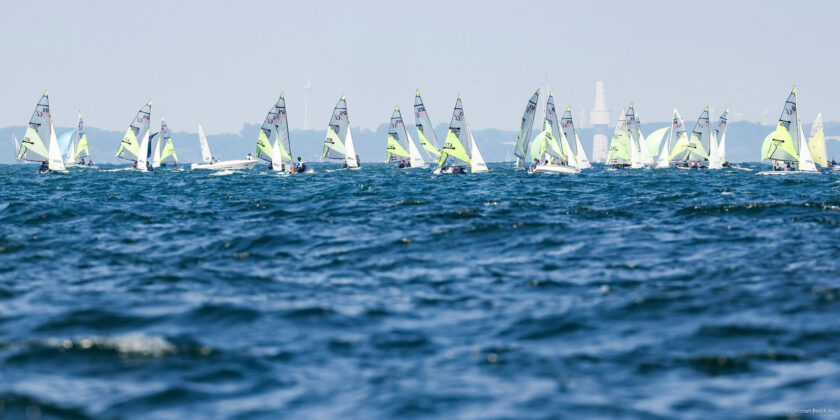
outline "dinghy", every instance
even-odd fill
[[[626,116],[626,112],[623,108],[622,110],[612,136],[605,162],[606,165],[611,165],[613,169],[622,169],[630,166],[630,149],[629,134],[627,131]]]
[[[554,102],[553,95],[550,93],[546,103],[543,130],[534,139],[531,145],[531,151],[530,155],[532,163],[528,166],[528,173],[551,173],[572,174],[580,172],[576,164],[576,160],[569,159],[570,155],[574,159],[574,154],[564,152],[571,149],[565,139],[564,133],[560,128],[557,118],[556,108]]]
[[[683,159],[692,169],[704,169],[709,167],[710,161],[710,153],[712,146],[712,138],[710,127],[709,108],[707,105],[701,113],[690,135]]]
[[[419,150],[406,130],[398,105],[392,114],[387,135],[386,152],[386,163],[399,163],[401,168],[421,168],[426,167],[425,162],[421,155]]]
[[[527,153],[531,137],[536,110],[539,99],[539,89],[537,89],[530,98],[527,104],[521,120],[520,128],[514,148],[514,154],[516,157],[516,168],[526,169],[529,165],[527,157]]]
[[[248,154],[247,159],[222,161],[212,156],[208,142],[202,126],[199,124],[198,126],[200,145],[203,163],[193,163],[190,170],[209,170],[213,171],[236,170],[247,170],[253,168],[259,162]]]
[[[273,107],[268,111],[260,130],[257,141],[257,157],[269,162],[269,170],[279,172],[294,173],[294,162],[291,154],[290,139],[284,94],[282,93]]]
[[[154,153],[152,166],[155,168],[166,166],[167,159],[171,158],[173,162],[173,167],[177,167],[179,160],[176,154],[173,141],[164,118],[162,115],[161,122],[161,126],[160,131],[156,134],[157,140]],[[162,151],[161,148],[161,144],[163,144]]]
[[[659,143],[660,132],[664,134],[667,132],[656,163],[656,168],[662,169],[671,167],[675,157],[684,153],[688,141],[682,117],[675,107],[671,126],[654,131],[648,139]],[[654,143],[647,141],[649,147]],[[653,150],[659,150],[658,146]]]
[[[66,170],[59,145],[56,136],[51,116],[48,93],[49,92],[45,91],[35,108],[28,124],[24,137],[18,150],[17,159],[26,161],[41,162],[46,165],[49,171],[66,173]],[[45,137],[48,142],[45,146],[44,139]]]
[[[437,174],[467,174],[467,167],[471,173],[487,172],[488,169],[467,124],[463,109],[461,95],[459,94],[454,108],[452,117],[437,167],[432,173]]]
[[[726,141],[726,132],[729,109],[727,108],[721,115],[714,133],[713,134],[713,141],[716,141],[716,153],[720,160],[722,168],[732,167],[732,165],[726,161],[726,155],[725,151]]]
[[[349,122],[349,116],[347,111],[346,96],[342,96],[334,108],[326,133],[322,158],[343,161],[344,165],[342,169],[351,169],[356,170],[360,169],[360,164],[358,156],[356,155]]]
[[[639,121],[635,112],[634,105],[631,103],[625,114],[626,126],[629,138],[630,154],[630,169],[642,169],[648,167],[653,161],[642,136]]]
[[[127,160],[134,162],[134,169],[143,172],[147,172],[150,166],[147,160],[150,154],[149,130],[150,126],[151,101],[150,101],[140,109],[135,116],[126,132],[114,157]]]
[[[567,161],[573,166],[581,170],[588,169],[592,167],[589,161],[574,125],[571,109],[568,106],[561,120],[561,125],[563,136],[563,141],[564,151],[567,156]]]
[[[434,161],[438,160],[441,154],[435,131],[418,90],[416,92],[414,108],[415,116],[415,124],[420,144],[430,161]]]
[[[83,119],[80,113],[76,130],[73,130],[73,140],[70,144],[70,147],[68,155],[65,160],[65,166],[68,168],[84,168],[97,169],[98,167],[93,164],[89,150],[87,137],[85,132]],[[85,163],[84,158],[88,159],[88,163]]]
[[[808,145],[804,135],[803,129],[798,117],[798,109],[795,86],[787,98],[775,130],[766,137],[762,145],[762,161],[769,160],[775,170],[758,172],[759,175],[813,174],[818,173]]]

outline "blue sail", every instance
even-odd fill
[[[76,130],[72,129],[65,132],[60,135],[57,139],[62,156],[66,156],[70,154],[70,146],[75,134]]]

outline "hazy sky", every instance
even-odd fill
[[[388,1],[101,1],[75,2],[43,0],[36,2],[5,2],[0,34],[4,64],[0,70],[0,126],[25,125],[42,90],[49,89],[56,125],[73,126],[77,109],[82,111],[89,126],[124,130],[141,104],[153,99],[153,126],[164,113],[172,129],[192,131],[200,121],[209,133],[238,132],[244,122],[260,123],[280,92],[285,90],[291,129],[304,128],[304,85],[310,76],[312,84],[310,127],[324,128],[340,94],[347,94],[351,125],[368,129],[387,122],[395,104],[410,111],[415,88],[420,88],[434,123],[448,122],[457,94],[462,92],[467,119],[474,128],[516,129],[528,97],[546,76],[559,106],[571,105],[575,111],[592,108],[595,80],[605,80],[608,106],[614,110],[634,101],[643,121],[667,121],[675,105],[691,121],[707,103],[721,110],[728,105],[749,120],[760,120],[766,107],[772,120],[777,118],[791,84],[797,84],[802,119],[810,120],[821,110],[826,120],[840,120],[839,56],[835,27],[840,16],[840,1],[660,1],[606,2],[434,1],[410,2]]]

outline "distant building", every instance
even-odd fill
[[[608,149],[609,132],[611,120],[611,114],[606,105],[605,89],[603,80],[596,82],[594,107],[589,114],[589,124],[593,129],[594,133],[593,140],[593,148],[591,161],[598,162],[605,162]]]

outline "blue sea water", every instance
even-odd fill
[[[487,175],[433,176],[426,170],[399,170],[383,165],[368,165],[361,171],[326,172],[329,167],[315,164],[316,173],[292,177],[269,174],[259,168],[238,174],[161,170],[153,172],[74,170],[68,175],[36,175],[37,165],[0,165],[0,418],[314,418],[782,418],[788,409],[840,409],[840,172],[806,176],[768,177],[745,171],[608,171],[601,167],[574,176],[532,175],[496,164]]]

